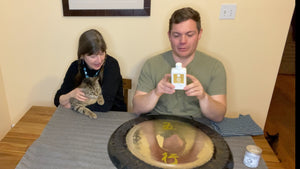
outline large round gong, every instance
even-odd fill
[[[109,156],[114,165],[119,169],[156,169],[160,168],[167,169],[233,169],[233,161],[231,152],[226,142],[216,131],[201,123],[194,120],[177,116],[165,115],[149,115],[147,116],[142,116],[128,121],[123,124],[112,134],[108,144],[108,150]]]

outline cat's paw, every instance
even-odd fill
[[[104,105],[104,99],[102,98],[103,99],[98,99],[97,102],[99,105]]]
[[[89,116],[91,119],[97,119],[97,115],[94,113],[90,113]]]

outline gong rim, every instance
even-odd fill
[[[233,169],[233,160],[231,151],[228,145],[222,136],[214,130],[202,123],[188,118],[178,116],[168,115],[143,115],[133,119],[129,120],[121,125],[114,131],[109,140],[108,145],[108,153],[111,160],[114,165],[119,169],[141,169],[139,168],[148,169],[162,169],[152,165],[141,160],[133,154],[131,152],[128,148],[126,141],[126,137],[129,131],[136,125],[145,121],[162,119],[175,120],[187,123],[199,129],[207,135],[209,136],[212,141],[214,146],[214,150],[213,155],[209,161],[202,165],[197,167],[191,168],[192,169],[216,169],[214,168],[223,169]]]

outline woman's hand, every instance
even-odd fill
[[[71,95],[70,99],[72,97],[80,101],[86,101],[88,99],[85,95],[85,94],[82,90],[81,88],[76,88],[71,91]]]
[[[80,101],[86,101],[88,99],[85,95],[81,88],[76,88],[74,89],[68,93],[64,95],[61,95],[59,99],[60,104],[64,107],[69,109],[71,108],[70,99],[71,98],[73,97],[74,98]]]

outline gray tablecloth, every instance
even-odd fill
[[[111,135],[120,125],[129,120],[136,117],[135,115],[125,112],[114,112],[102,113],[96,112],[99,119],[93,120],[81,114],[75,112],[69,109],[58,107],[39,138],[30,146],[16,168],[19,169],[115,169],[107,153],[107,145]],[[243,159],[245,151],[245,147],[250,144],[255,144],[251,136],[237,136],[233,137],[224,137],[228,144],[232,152],[234,160],[234,169],[248,169],[243,163]],[[266,165],[263,159],[261,158],[258,169],[267,169]]]

